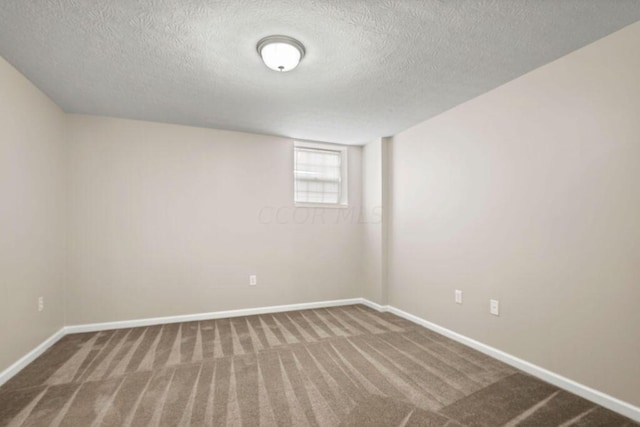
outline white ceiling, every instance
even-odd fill
[[[640,19],[640,0],[210,0],[1,0],[0,5],[0,53],[68,112],[121,117],[265,133],[304,139],[357,144],[382,136],[392,135],[632,23]],[[308,54],[296,70],[281,75],[266,68],[254,48],[261,37],[280,33],[301,40]]]

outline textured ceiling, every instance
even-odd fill
[[[640,0],[206,0],[0,0],[0,53],[68,112],[112,116],[247,131],[314,140],[359,144],[376,137],[392,135],[634,22],[640,19]],[[255,49],[257,41],[270,34],[286,34],[304,42],[308,54],[296,70],[281,75],[264,67]]]

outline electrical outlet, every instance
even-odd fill
[[[257,285],[257,276],[255,275],[250,275],[249,278],[249,285],[253,286]]]
[[[39,312],[42,312],[44,309],[44,296],[43,298],[42,296],[38,298],[37,303],[37,308]]]
[[[462,304],[462,291],[460,290],[455,290],[455,302],[458,304]]]
[[[490,312],[492,315],[499,316],[499,301],[497,300],[490,300]]]

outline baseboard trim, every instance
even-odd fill
[[[367,300],[364,304],[379,311],[386,311],[422,326],[472,348],[545,381],[593,402],[636,421],[640,422],[640,408],[631,404],[599,391],[512,355],[463,335],[392,306],[382,306]]]
[[[310,309],[322,308],[358,304],[364,304],[364,298],[353,298],[346,299],[294,304],[231,310],[185,315],[181,315],[121,321],[66,326],[65,330],[66,334],[91,332],[164,324],[206,320],[264,314]]]
[[[0,387],[4,384],[29,364],[42,354],[66,334],[64,326],[63,327],[17,361],[0,373]]]
[[[377,303],[364,298],[360,298],[360,303],[380,312],[390,311],[389,310],[389,306],[383,305]]]
[[[364,305],[381,312],[389,312],[477,350],[492,357],[550,383],[634,420],[640,422],[640,408],[609,395],[584,385],[502,351],[392,306],[379,304],[364,298],[346,299],[241,309],[194,314],[88,324],[74,325],[63,327],[27,354],[0,373],[0,387],[64,336],[68,334],[100,331],[163,324],[205,320],[282,312],[360,304]]]
[[[0,373],[0,386],[4,384],[64,336],[69,334],[90,332],[165,324],[244,316],[301,310],[333,307],[357,304],[366,304],[365,299],[361,298],[345,299],[293,304],[211,312],[195,314],[171,316],[120,321],[66,326],[62,328],[9,367]]]

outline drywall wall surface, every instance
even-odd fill
[[[0,56],[0,371],[4,370],[61,328],[64,323],[64,308],[66,215],[64,112]],[[38,297],[43,297],[44,311],[38,311]]]
[[[380,138],[363,145],[362,159],[363,179],[363,211],[364,215],[363,242],[363,297],[380,304],[386,304],[386,251],[384,189],[385,156],[384,151],[387,142]]]
[[[71,221],[74,225],[70,237],[69,324],[124,320],[356,297],[360,297],[362,228],[361,223],[361,147],[349,147],[349,209],[295,208],[293,201],[293,141],[284,138],[146,122],[86,116],[69,115]],[[257,286],[249,286],[249,275],[257,275]]]
[[[633,25],[393,137],[391,161],[392,210],[389,243],[390,304],[635,405],[640,405],[640,309],[640,184],[640,23]],[[492,298],[500,301],[500,317],[489,315],[489,302]],[[463,305],[454,304],[454,289],[464,291]]]

